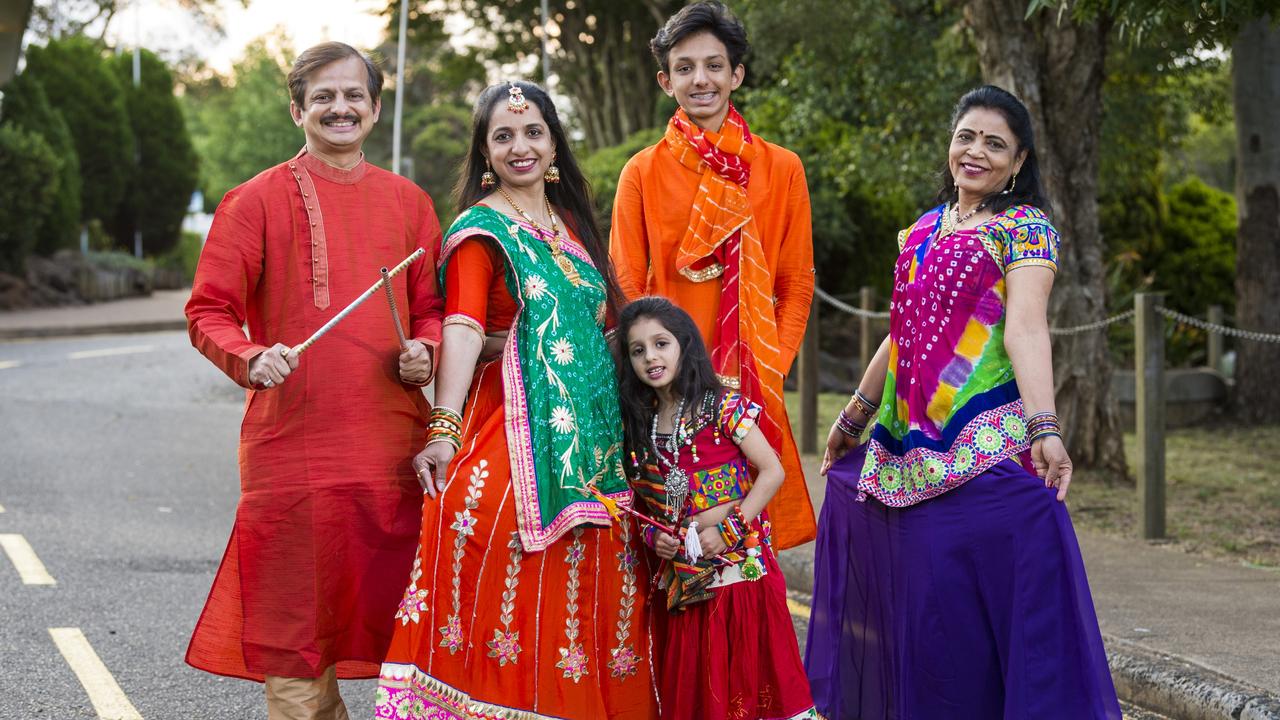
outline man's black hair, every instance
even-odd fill
[[[671,17],[667,21],[650,42],[650,48],[662,71],[670,73],[669,55],[675,45],[687,38],[708,31],[725,45],[731,69],[739,66],[750,49],[745,28],[739,20],[718,0],[702,0],[685,7]]]

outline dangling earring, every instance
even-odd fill
[[[1016,181],[1017,173],[1015,172],[1011,179],[1009,187],[1000,194],[1006,195],[1011,194],[1016,186]]]
[[[482,189],[490,189],[496,186],[498,182],[496,175],[492,171],[490,164],[486,157],[486,170],[481,177],[480,184]]]
[[[556,183],[560,182],[560,172],[558,168],[555,164],[555,159],[553,155],[553,159],[552,163],[544,173],[544,181],[548,183]]]

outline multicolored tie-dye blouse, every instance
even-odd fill
[[[889,506],[906,507],[950,490],[999,463],[1028,449],[1024,416],[1011,363],[1004,348],[1005,274],[1018,267],[1037,265],[1057,269],[1059,236],[1042,211],[1032,206],[1014,206],[978,226],[941,235],[945,206],[932,209],[899,235],[900,254],[896,262],[890,325],[890,359],[881,406],[872,430],[858,488]]]

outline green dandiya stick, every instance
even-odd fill
[[[304,342],[292,348],[281,349],[281,354],[286,357],[291,353],[299,355],[307,349],[360,305],[379,290],[389,278],[398,274],[425,254],[425,249],[419,248],[390,271],[385,271],[383,276],[345,308],[326,323]]]

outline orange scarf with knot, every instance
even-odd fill
[[[782,549],[811,540],[817,531],[794,439],[777,424],[788,421],[781,389],[787,368],[779,367],[781,351],[774,309],[772,274],[764,263],[765,254],[747,194],[751,163],[756,154],[752,136],[743,118],[732,105],[719,133],[702,129],[692,122],[683,109],[678,109],[667,126],[664,142],[680,163],[701,176],[686,232],[677,249],[676,270],[695,283],[723,278],[716,334],[710,349],[714,368],[726,385],[736,387],[748,398],[764,406],[759,426],[771,445],[779,453],[785,472],[784,483],[769,505],[775,546]]]

